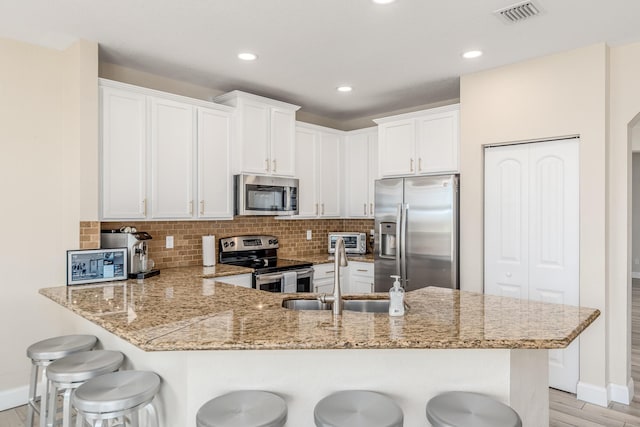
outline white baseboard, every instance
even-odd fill
[[[13,408],[19,406],[25,405],[27,403],[29,391],[29,387],[27,385],[16,388],[4,390],[0,390],[0,411]]]
[[[577,389],[577,399],[600,406],[604,407],[608,407],[608,392],[607,388],[603,387],[595,386],[595,385],[582,382],[578,382]]]
[[[611,401],[627,405],[629,405],[633,399],[634,393],[634,382],[632,378],[630,378],[626,386],[621,385],[612,383],[608,385],[609,396]]]
[[[638,272],[632,271],[631,275],[633,279],[640,279],[640,272]]]

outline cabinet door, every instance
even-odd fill
[[[320,132],[319,153],[320,164],[318,166],[320,185],[320,195],[319,199],[320,205],[320,215],[324,217],[340,217],[340,198],[341,190],[339,185],[340,181],[340,136],[335,134]]]
[[[146,219],[146,142],[147,138],[146,121],[146,96],[121,90],[102,87],[101,91],[101,161],[102,167],[101,176],[102,200],[101,213],[102,219]]]
[[[194,171],[194,108],[190,105],[158,98],[151,98],[151,178],[152,218],[191,218],[194,213],[193,187]]]
[[[317,183],[316,178],[317,174],[316,167],[316,133],[312,130],[301,128],[296,128],[296,167],[298,171],[299,186],[298,199],[299,216],[317,216],[319,212],[317,197]]]
[[[271,108],[270,133],[271,154],[270,155],[270,172],[275,175],[296,176],[296,170],[295,163],[296,159],[295,134],[295,114],[293,111],[276,108]]]
[[[197,134],[198,150],[198,218],[233,218],[232,194],[233,184],[231,180],[230,163],[230,115],[225,112],[203,108],[198,108],[197,114],[198,130]]]
[[[369,217],[369,182],[371,181],[369,177],[369,139],[367,134],[361,133],[347,136],[345,143],[345,164],[349,166],[343,169],[345,173],[346,195],[345,200],[346,206],[345,212],[348,217]]]
[[[369,293],[373,292],[374,272],[374,264],[351,261],[349,265],[350,276],[348,282],[348,292],[353,293]]]
[[[442,172],[458,172],[459,119],[459,113],[457,110],[430,115],[417,119],[417,126],[418,130],[416,150],[417,152],[417,173],[422,174],[426,174]]]
[[[242,145],[241,154],[242,163],[241,167],[243,173],[266,174],[270,172],[269,131],[270,111],[270,107],[259,103],[253,103],[249,101],[243,101],[240,120],[241,122],[239,140]]]
[[[379,125],[379,172],[382,177],[414,174],[416,169],[415,160],[415,119],[406,119]]]

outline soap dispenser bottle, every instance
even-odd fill
[[[404,289],[400,285],[400,276],[394,275],[389,276],[395,279],[392,287],[389,292],[390,299],[389,308],[389,316],[403,316],[405,311],[404,306],[404,299],[405,293]]]

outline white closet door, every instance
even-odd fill
[[[579,305],[579,139],[554,141],[489,148],[485,149],[485,293],[560,304]],[[567,350],[549,350],[549,383],[551,387],[575,393],[579,376],[579,345],[577,339]]]
[[[579,305],[579,172],[578,139],[529,144],[530,195],[529,244],[529,300],[571,305]],[[549,383],[552,387],[575,393],[579,376],[579,345],[577,339],[566,350],[549,350]]]
[[[484,281],[485,293],[495,295],[525,299],[529,298],[528,289],[528,195],[529,187],[528,178],[529,172],[528,149],[527,145],[513,145],[486,149],[485,151],[485,276]]]

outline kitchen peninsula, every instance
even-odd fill
[[[424,408],[428,399],[440,392],[453,389],[484,392],[514,407],[528,426],[543,426],[548,424],[547,349],[564,348],[600,315],[598,310],[532,302],[438,288],[426,288],[408,293],[406,299],[410,307],[405,316],[394,319],[383,313],[345,312],[335,319],[330,311],[299,311],[282,308],[282,300],[299,297],[314,298],[312,294],[276,294],[224,284],[224,275],[242,274],[242,268],[219,265],[206,272],[200,267],[165,269],[160,276],[140,281],[111,282],[105,284],[41,289],[40,293],[61,305],[59,314],[69,320],[75,332],[96,334],[105,348],[119,349],[126,354],[128,368],[153,370],[163,377],[159,406],[163,427],[195,425],[195,413],[204,402],[217,395],[236,389],[265,389],[281,394],[289,406],[289,425],[298,427],[312,426],[314,404],[330,392],[346,389],[370,389],[389,394],[404,410],[406,427],[425,426]],[[386,294],[371,294],[366,298],[384,298]]]

